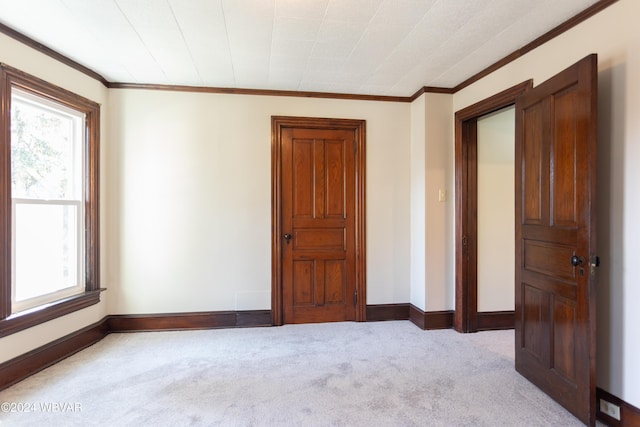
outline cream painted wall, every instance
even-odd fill
[[[108,144],[108,135],[105,123],[108,115],[108,90],[99,82],[25,46],[0,33],[0,62],[43,79],[101,104],[101,163],[101,190],[100,211],[102,219],[101,226],[101,236],[108,234],[108,226],[109,220],[104,220],[107,208],[104,202],[104,194],[110,190],[105,184],[105,170],[109,166],[104,156],[104,149]],[[0,363],[39,347],[100,320],[106,316],[108,292],[103,292],[101,296],[101,303],[12,335],[0,339]],[[101,243],[101,264],[105,265],[108,258],[108,247],[104,237]],[[106,286],[108,282],[106,272],[103,268],[101,272],[101,286]]]
[[[423,94],[411,104],[411,186],[411,203],[410,210],[411,222],[410,237],[411,241],[410,288],[410,303],[421,310],[426,311],[427,302],[426,291],[426,202],[426,117],[426,94]]]
[[[621,0],[588,20],[454,95],[453,106],[456,111],[530,78],[538,84],[590,53],[599,54],[599,101],[598,218],[599,251],[602,263],[599,273],[598,295],[597,362],[598,386],[640,408],[640,340],[637,333],[637,326],[640,322],[640,311],[636,308],[640,297],[637,275],[632,268],[637,262],[637,255],[640,251],[640,226],[637,220],[640,215],[640,201],[637,188],[640,177],[637,161],[640,157],[640,79],[640,25],[636,22],[640,12],[640,2],[633,0]],[[455,173],[452,163],[448,174]]]
[[[454,261],[446,257],[453,242],[454,227],[447,214],[453,210],[453,202],[449,197],[454,183],[448,178],[447,169],[453,156],[453,142],[451,134],[453,123],[451,95],[426,93],[411,104],[411,298],[410,303],[424,311],[439,311],[445,309],[453,309],[454,277],[447,265]],[[444,190],[445,200],[440,201],[439,192]]]
[[[480,118],[477,122],[477,192],[478,196],[477,217],[478,240],[477,245],[477,308],[479,312],[514,310],[514,268],[515,238],[514,184],[515,126],[515,107],[509,108]]]
[[[446,256],[452,249],[454,232],[453,209],[453,177],[448,173],[448,169],[453,160],[453,148],[454,140],[451,131],[454,125],[454,117],[452,113],[452,96],[444,94],[428,93],[426,97],[426,191],[425,197],[426,207],[426,311],[452,310],[454,306],[454,288],[453,259]],[[445,201],[439,201],[439,190],[445,190]]]
[[[112,140],[108,150],[110,197],[113,227],[108,238],[114,255],[109,264],[110,284],[109,312],[113,314],[269,309],[271,296],[271,251],[270,246],[271,210],[271,115],[284,115],[364,119],[367,123],[366,157],[367,273],[367,304],[407,303],[410,291],[410,104],[400,103],[135,90],[112,90],[110,100],[111,112],[109,127]]]
[[[448,178],[447,170],[453,155],[451,129],[453,125],[452,106],[452,96],[444,94],[425,93],[411,104],[411,264],[410,269],[411,288],[410,303],[424,311],[439,311],[442,307],[453,308],[454,277],[448,265],[453,261],[447,257],[454,233],[453,221],[448,221],[454,205],[450,198],[453,182]],[[445,200],[440,201],[439,192],[444,190]]]

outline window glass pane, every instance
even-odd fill
[[[79,282],[79,241],[78,216],[79,206],[66,204],[15,203],[14,231],[15,245],[14,253],[15,259],[14,270],[15,292],[15,301],[21,301],[42,295],[77,286]]]
[[[84,291],[84,266],[82,262],[84,250],[82,234],[84,227],[84,174],[83,170],[84,138],[84,114],[40,96],[13,88],[11,100],[11,168],[13,213],[12,254],[12,312],[22,311]]]
[[[11,137],[12,197],[17,198],[36,198],[52,200],[56,199],[77,200],[81,195],[81,183],[82,145],[76,135],[82,128],[82,116],[69,114],[60,108],[55,109],[43,102],[39,103],[18,92],[12,96],[11,121]]]

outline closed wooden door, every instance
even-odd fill
[[[596,308],[595,292],[597,259],[595,221],[597,57],[592,55],[517,98],[516,108],[516,369],[584,422],[593,425],[595,421],[595,320]]]
[[[279,250],[280,286],[275,291],[281,295],[281,323],[303,323],[360,320],[358,313],[364,308],[364,296],[358,283],[364,276],[358,269],[357,255],[361,242],[358,230],[360,202],[357,167],[360,137],[358,128],[340,126],[340,122],[330,121],[322,122],[315,118],[313,123],[296,123],[278,128],[276,146],[280,169],[278,234],[273,239]]]

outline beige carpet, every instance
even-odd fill
[[[21,413],[0,413],[1,426],[393,426],[579,426],[579,421],[514,371],[513,331],[496,331],[473,334],[459,334],[451,330],[423,331],[406,321],[393,322],[292,325],[281,327],[197,331],[112,334],[97,344],[0,393],[0,402],[8,402]]]

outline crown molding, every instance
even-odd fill
[[[467,87],[508,64],[518,59],[528,53],[590,18],[620,0],[601,0],[576,15],[524,46],[508,55],[481,71],[477,73],[455,86],[452,90],[455,93]]]
[[[66,56],[31,38],[1,23],[0,24],[0,32],[11,38],[64,64],[100,82],[105,86],[108,87],[109,83],[104,77],[95,71],[77,62]]]
[[[529,43],[513,52],[452,88],[448,88],[425,86],[419,89],[412,96],[394,96],[314,92],[212,87],[202,86],[165,85],[116,82],[111,82],[95,71],[27,36],[5,25],[0,22],[0,32],[102,83],[105,87],[113,89],[140,89],[207,93],[295,97],[356,100],[411,103],[425,93],[453,94],[469,86],[497,70],[514,61],[586,20],[620,0],[601,0]]]
[[[426,93],[452,94],[455,92],[452,88],[447,88],[428,86],[423,86],[410,97],[409,96],[410,102],[414,101],[422,95]]]
[[[376,95],[335,93],[321,92],[299,91],[235,88],[210,87],[206,86],[169,85],[157,84],[119,83],[109,83],[107,87],[114,89],[137,89],[150,90],[173,91],[208,93],[224,94],[247,95],[274,96],[310,98],[322,98],[373,101],[394,102],[412,102],[412,97]]]

